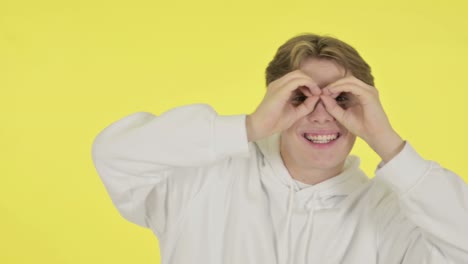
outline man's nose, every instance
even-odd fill
[[[331,115],[329,114],[324,105],[322,101],[318,101],[314,109],[311,113],[309,113],[307,117],[310,122],[323,123],[328,122],[335,121],[335,118]]]

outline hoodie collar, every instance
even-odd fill
[[[369,179],[359,167],[360,165],[360,160],[358,156],[350,155],[345,159],[344,170],[336,176],[319,183],[303,189],[299,189],[294,180],[285,166],[280,154],[280,134],[277,133],[269,137],[263,139],[256,142],[260,150],[263,155],[264,161],[267,164],[273,169],[275,176],[284,188],[293,189],[294,195],[299,199],[307,199],[315,195],[316,199],[321,199],[334,196],[347,196],[359,186],[369,181]]]

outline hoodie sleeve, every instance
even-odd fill
[[[210,106],[203,104],[195,104],[172,109],[158,116],[147,112],[137,112],[123,118],[111,124],[98,134],[94,140],[92,147],[92,157],[95,167],[105,186],[114,204],[122,216],[128,220],[144,227],[151,227],[159,236],[163,233],[166,225],[167,215],[170,210],[180,210],[183,204],[193,196],[206,179],[199,168],[216,164],[230,157],[241,156],[248,156],[248,143],[245,124],[245,115],[220,116]],[[171,195],[175,197],[173,203],[168,199]],[[175,189],[178,194],[171,194]]]
[[[380,222],[382,226],[377,238],[379,255],[384,263],[468,263],[468,186],[461,178],[451,171],[444,168],[435,162],[424,160],[411,146],[408,141],[401,152],[391,160],[376,171],[376,178],[382,181],[392,189],[397,202],[388,204]],[[385,262],[392,259],[396,262]]]

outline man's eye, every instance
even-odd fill
[[[292,99],[292,103],[297,105],[302,103],[303,102],[307,99],[307,96],[303,95],[295,95]]]
[[[308,98],[304,95],[300,95],[295,97],[294,96],[293,100],[302,102],[306,100]]]
[[[346,94],[342,93],[336,97],[335,100],[336,100],[338,104],[346,104],[349,100],[348,96]]]

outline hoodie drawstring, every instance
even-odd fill
[[[287,208],[287,212],[285,225],[283,229],[283,237],[282,241],[283,243],[282,248],[279,249],[279,252],[282,252],[282,249],[287,249],[285,255],[284,254],[282,258],[279,258],[280,260],[279,264],[289,264],[290,260],[290,251],[291,253],[290,244],[290,230],[292,213],[294,196],[294,186],[291,178],[291,180],[289,184],[289,199]]]
[[[291,222],[294,198],[295,194],[294,189],[294,184],[292,178],[289,184],[289,198],[285,225],[283,229],[283,249],[286,249],[286,252],[280,260],[280,264],[290,264],[291,258],[291,251],[290,234]],[[313,224],[313,221],[317,196],[317,192],[314,192],[310,202],[307,207],[308,211],[309,210],[306,222],[306,228],[304,232],[306,236],[307,241],[298,245],[303,245],[303,251],[301,252],[306,252],[305,257],[304,263],[309,263],[308,259],[309,257],[309,248],[311,236],[310,232]]]
[[[315,204],[317,196],[317,192],[314,192],[313,195],[312,199],[307,208],[309,211],[306,222],[306,228],[305,232],[307,240],[307,243],[305,243],[305,256],[304,263],[310,263],[309,259],[308,261],[309,256],[310,246],[310,240],[312,236],[311,234],[310,234],[313,223],[314,214],[315,210]]]

